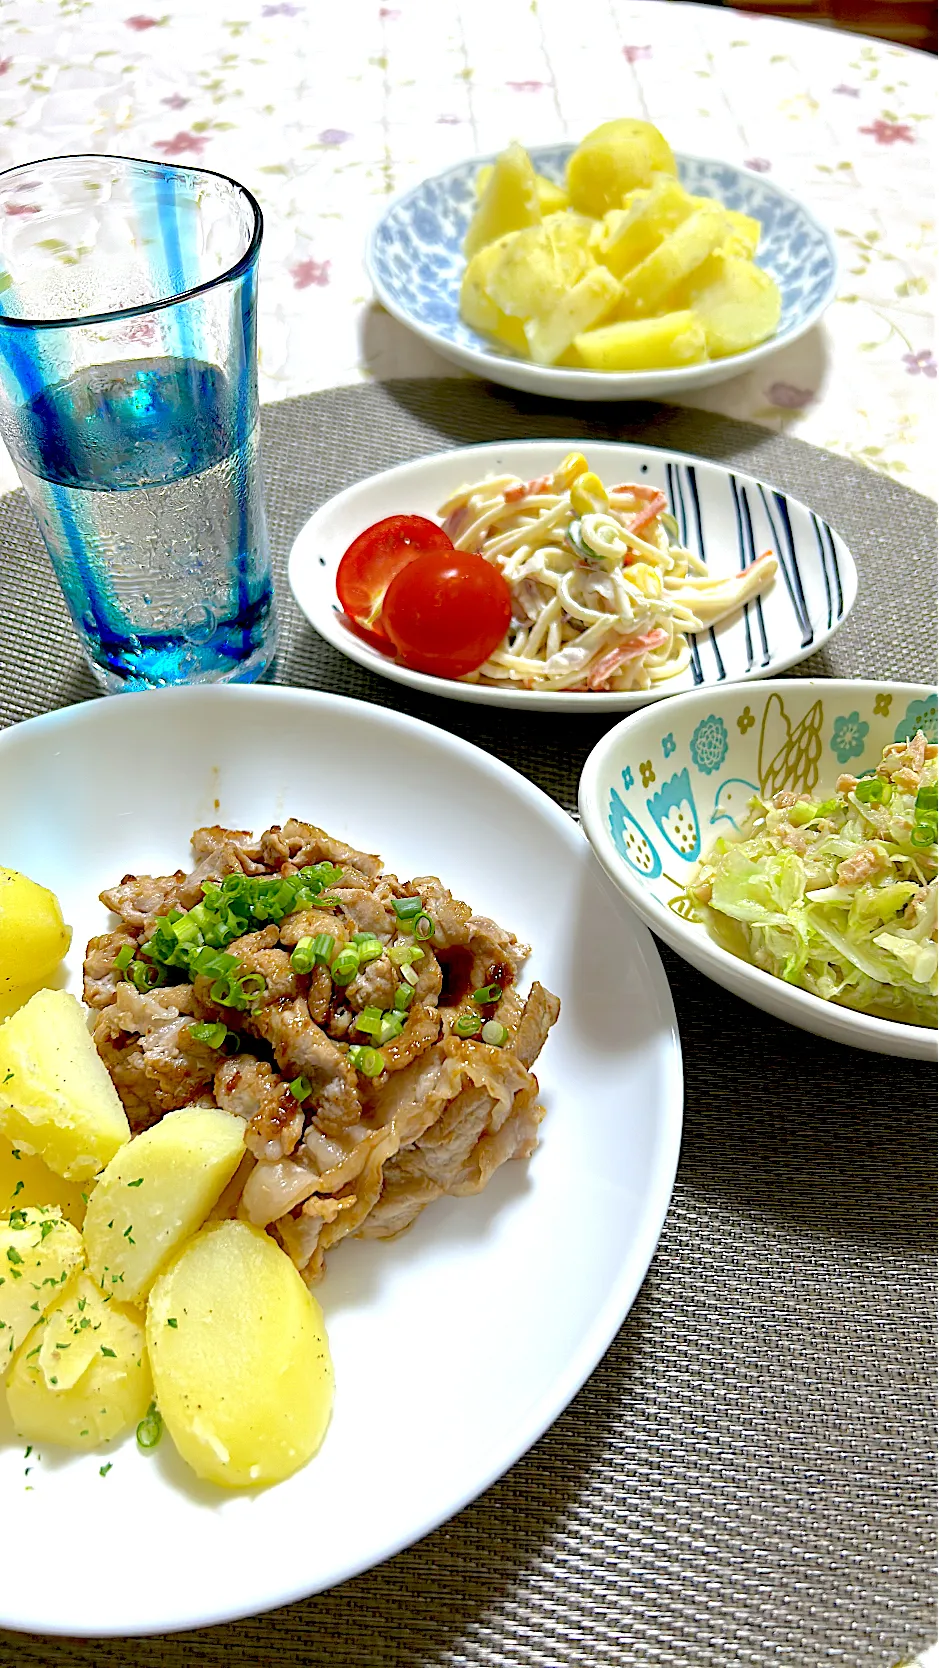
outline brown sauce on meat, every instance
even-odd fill
[[[439,1000],[439,1007],[455,1006],[465,999],[471,989],[473,958],[472,952],[466,946],[454,946],[435,951],[442,973],[442,985]]]

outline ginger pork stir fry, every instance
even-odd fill
[[[130,875],[100,895],[121,925],[89,943],[84,968],[84,999],[96,1012],[92,1034],[136,1132],[183,1106],[215,1104],[245,1118],[247,1155],[232,1187],[231,1210],[274,1232],[310,1283],[321,1277],[327,1249],[349,1234],[388,1238],[406,1228],[425,1205],[442,1195],[478,1193],[501,1163],[533,1153],[543,1112],[532,1067],[559,1012],[559,1000],[537,982],[523,1001],[516,982],[529,950],[507,931],[452,896],[434,875],[403,882],[383,871],[380,857],[350,848],[308,824],[290,821],[259,836],[212,826],[194,832],[195,869],[161,877]]]

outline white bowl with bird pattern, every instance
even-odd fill
[[[900,683],[797,678],[695,690],[633,714],[612,728],[588,757],[580,782],[579,803],[584,830],[605,872],[651,928],[689,963],[747,1002],[808,1031],[859,1048],[901,1056],[936,1059],[936,1032],[927,1027],[876,1017],[828,1001],[782,980],[721,947],[697,918],[685,892],[696,865],[721,833],[730,838],[745,818],[752,794],[770,795],[784,789],[826,797],[844,770],[859,776],[874,770],[885,746],[922,730],[933,744],[937,739],[937,693],[927,687]]]

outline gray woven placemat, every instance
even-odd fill
[[[0,1635],[2,1668],[54,1663],[76,1668],[194,1668],[198,1664],[333,1668],[592,1668],[635,1664],[682,1668],[820,1668],[821,1663],[894,1667],[934,1637],[933,1236],[935,1075],[929,1067],[846,1051],[758,1015],[663,951],[681,1025],[687,1084],[686,1128],[676,1190],[658,1251],[633,1311],[591,1381],[533,1450],[478,1502],[413,1548],[335,1591],[254,1620],[158,1639],[88,1643]],[[934,505],[889,480],[765,430],[703,413],[652,406],[573,411],[455,379],[338,390],[269,408],[263,413],[272,533],[281,582],[281,680],[399,706],[481,743],[573,809],[580,764],[609,721],[510,714],[420,698],[367,674],[329,649],[298,617],[283,585],[283,562],[293,535],[313,508],[353,479],[435,448],[504,437],[629,438],[685,449],[750,470],[805,499],[843,532],[859,564],[862,590],[852,619],[802,671],[922,679],[934,677],[935,515]],[[20,494],[0,501],[0,725],[94,694]],[[161,1554],[135,1526],[158,1583]]]

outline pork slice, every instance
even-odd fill
[[[278,946],[279,927],[273,922],[259,931],[246,934],[232,941],[228,948],[228,953],[238,957],[241,973],[259,976],[264,980],[264,988],[252,997],[252,1007],[263,1006],[296,998],[299,992],[298,976],[292,968],[289,953]]]
[[[304,1114],[284,1080],[266,1063],[246,1052],[225,1060],[214,1076],[214,1092],[218,1106],[243,1118],[248,1126],[245,1139],[246,1146],[259,1161],[285,1158],[294,1152],[303,1130]]]
[[[438,1011],[412,1002],[403,1031],[395,1038],[383,1045],[381,1050],[387,1072],[396,1073],[409,1065],[437,1041],[441,1027],[441,1017]]]
[[[287,1215],[317,1189],[318,1179],[314,1169],[292,1157],[282,1159],[258,1161],[248,1177],[238,1207],[238,1215],[259,1227],[265,1227]]]
[[[93,937],[88,944],[83,966],[83,999],[88,1006],[97,1009],[105,1008],[114,1000],[118,985],[125,981],[115,965],[117,954],[126,944],[136,949],[138,939],[123,927],[111,932]]]
[[[411,1175],[396,1168],[399,1160],[393,1159],[385,1167],[381,1195],[359,1229],[360,1238],[390,1238],[400,1234],[411,1224],[425,1207],[441,1196],[443,1189],[425,1175]]]
[[[345,988],[345,1002],[357,1013],[361,1013],[366,1007],[375,1006],[384,1011],[392,1009],[396,991],[401,980],[399,971],[384,954],[362,968]]]
[[[435,1008],[438,1004],[442,988],[442,969],[432,949],[426,943],[421,946],[424,952],[423,958],[413,966],[417,977],[417,983],[413,986],[414,994],[413,1001],[428,1007]]]
[[[538,1057],[550,1030],[560,1014],[560,1000],[539,983],[534,982],[519,1020],[512,1047],[512,1051],[525,1067],[530,1067]]]
[[[292,948],[303,938],[328,934],[336,940],[337,951],[347,943],[352,935],[348,922],[338,914],[314,908],[295,912],[283,918],[278,928],[280,943]]]
[[[341,885],[332,889],[332,894],[339,899],[341,913],[351,924],[354,931],[369,932],[382,942],[387,943],[394,937],[397,930],[397,921],[390,906],[386,904],[371,891],[360,887],[346,887]]]
[[[195,829],[192,838],[192,847],[198,863],[218,853],[234,854],[238,865],[245,874],[256,875],[268,872],[261,856],[260,846],[249,831],[229,829],[215,825]],[[236,872],[235,868],[222,872]]]
[[[369,879],[377,878],[383,868],[380,856],[364,852],[330,836],[318,827],[290,819],[282,827],[274,826],[260,836],[259,846],[264,859],[272,867],[279,867],[282,862],[289,861],[299,868],[327,861],[342,867],[350,866]]]
[[[218,1052],[192,1038],[191,1024],[194,1001],[191,986],[175,986],[142,994],[124,981],[118,988],[114,1003],[100,1011],[92,1034],[98,1051],[115,1084],[135,1132],[157,1121],[166,1112],[183,1108],[211,1086],[218,1063]]]
[[[105,906],[119,916],[127,927],[152,931],[156,918],[175,908],[180,908],[180,890],[187,878],[183,870],[179,870],[170,876],[126,875],[118,885],[103,890],[98,896]]]
[[[465,946],[474,957],[473,976],[484,982],[486,970],[493,964],[505,963],[515,979],[530,951],[528,946],[520,944],[515,935],[500,926],[488,917],[475,915],[467,904],[454,898],[435,875],[415,878],[411,885],[421,897],[426,911],[434,923],[433,946],[445,949]]]
[[[356,1122],[361,1112],[357,1089],[357,1075],[346,1053],[311,1019],[308,1006],[301,996],[294,1000],[271,1005],[250,1020],[250,1029],[270,1043],[278,1066],[288,1080],[304,1074],[314,1087],[310,1105],[326,1132]]]

